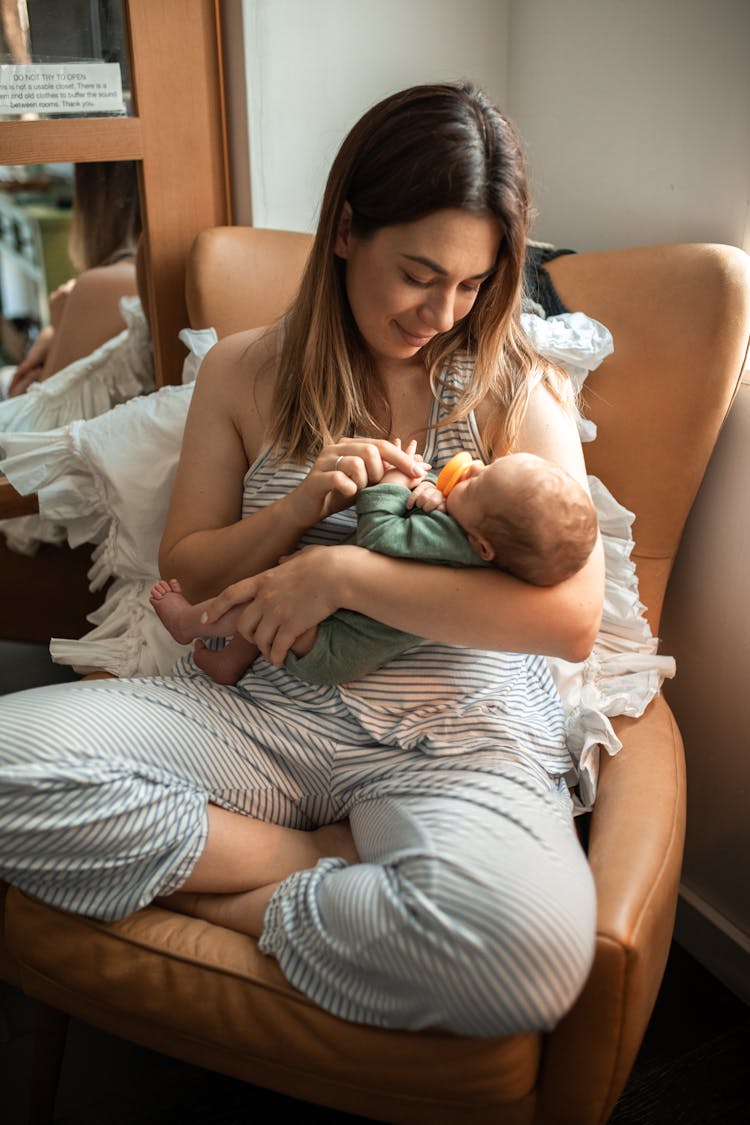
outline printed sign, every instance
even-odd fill
[[[118,63],[87,62],[81,63],[16,65],[12,64],[0,64],[0,115],[25,114],[47,114],[84,116],[95,113],[124,114],[125,110],[123,99],[120,67]]]

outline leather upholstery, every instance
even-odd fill
[[[597,953],[590,978],[575,1007],[551,1034],[480,1040],[438,1034],[383,1031],[338,1021],[289,987],[273,961],[259,954],[254,941],[218,927],[152,906],[117,924],[104,925],[56,912],[12,889],[7,896],[7,945],[17,960],[23,987],[33,996],[145,1045],[306,1100],[385,1121],[509,1125],[603,1125],[627,1079],[655,1001],[671,939],[684,834],[685,780],[681,738],[667,704],[659,697],[641,719],[616,722],[624,749],[602,765],[599,798],[590,820],[588,849],[598,891]],[[613,331],[616,352],[590,379],[587,408],[599,427],[598,441],[586,449],[591,471],[602,477],[618,499],[636,512],[637,567],[652,627],[656,632],[666,583],[684,522],[737,384],[750,330],[750,287],[746,256],[727,247],[667,246],[562,257],[548,267],[565,303],[600,318]],[[216,326],[219,334],[265,322],[288,300],[310,243],[306,235],[220,227],[197,238],[188,284],[188,305],[194,327]]]

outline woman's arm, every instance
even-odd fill
[[[344,439],[323,449],[303,481],[290,494],[243,519],[241,514],[244,477],[249,465],[263,449],[275,373],[276,335],[274,330],[261,329],[232,336],[220,341],[205,358],[196,383],[184,433],[182,448],[158,561],[162,575],[179,579],[187,598],[195,603],[232,584],[274,566],[280,557],[295,549],[303,533],[332,511],[350,504],[360,489],[382,478],[387,462],[397,464],[414,476],[419,470],[410,456],[388,441]]]
[[[527,584],[495,570],[461,570],[392,559],[352,546],[316,548],[300,553],[280,567],[238,586],[237,594],[253,600],[243,614],[239,629],[272,661],[279,664],[296,636],[339,608],[352,609],[428,639],[486,649],[540,653],[577,661],[587,657],[598,631],[603,601],[604,577],[603,553],[600,542],[582,570],[558,586],[542,588]],[[586,486],[585,466],[575,424],[543,387],[534,392],[517,447],[557,461]]]
[[[179,462],[160,548],[159,565],[162,576],[179,578],[187,599],[196,603],[239,577],[273,565],[284,546],[294,545],[293,533],[285,527],[283,514],[266,509],[244,525],[240,522],[243,478],[251,458],[261,449],[262,425],[258,392],[263,390],[259,370],[269,353],[261,334],[257,332],[233,335],[219,342],[205,357],[198,375],[186,421]]]
[[[484,572],[452,570],[445,576],[437,568],[415,567],[413,572],[395,561],[371,556],[346,567],[350,579],[343,581],[347,606],[433,640],[482,648],[540,653],[577,661],[588,656],[599,629],[604,595],[604,556],[600,539],[585,566],[565,582],[546,588],[533,586],[491,569]],[[574,419],[562,408],[543,385],[533,392],[518,438],[517,450],[531,452],[560,464],[588,490],[584,458]]]

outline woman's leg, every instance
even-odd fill
[[[0,698],[0,876],[54,906],[103,919],[116,919],[177,888],[221,892],[264,886],[298,868],[312,865],[322,854],[353,855],[344,830],[332,827],[310,832],[250,817],[249,813],[307,827],[297,786],[261,744],[251,743],[232,720],[232,709],[250,704],[184,682],[165,687],[160,681],[101,681],[22,692]]]
[[[210,804],[207,811],[207,835],[205,845],[190,874],[177,890],[217,898],[224,897],[231,898],[237,893],[257,890],[275,884],[295,871],[313,866],[321,858],[338,856],[351,863],[359,860],[347,822],[337,823],[309,831],[288,828],[266,822]]]
[[[459,797],[393,796],[363,801],[351,811],[350,821],[362,863],[348,867],[335,859],[322,860],[313,870],[295,874],[281,884],[267,908],[260,949],[275,955],[291,983],[328,1010],[344,1018],[382,1026],[415,1029],[434,1027],[462,1034],[490,1036],[551,1028],[567,1012],[584,984],[594,952],[595,898],[590,870],[575,835],[567,795],[536,791],[509,781],[503,793],[493,778],[494,792],[469,792],[465,783]]]

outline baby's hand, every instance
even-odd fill
[[[413,488],[407,503],[407,510],[416,507],[427,513],[438,510],[445,511],[445,498],[442,492],[429,480],[423,480]]]

